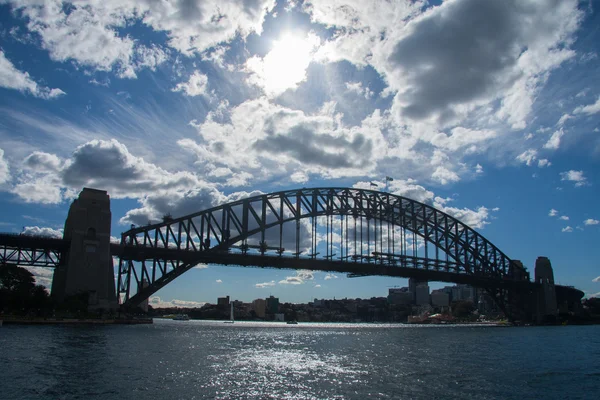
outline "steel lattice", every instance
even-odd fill
[[[285,268],[305,268],[348,272],[355,275],[387,275],[408,276],[408,269],[438,272],[437,280],[449,280],[444,274],[452,274],[452,281],[460,281],[460,275],[472,279],[517,282],[529,281],[529,274],[485,238],[459,220],[424,203],[383,192],[349,188],[317,188],[278,192],[244,199],[157,224],[134,228],[122,234],[118,283],[118,292],[125,304],[135,305],[195,265],[204,262],[227,264],[266,266]]]

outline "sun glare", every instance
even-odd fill
[[[271,94],[279,94],[290,88],[294,88],[306,78],[306,70],[312,59],[313,54],[319,43],[319,37],[310,34],[306,37],[290,35],[286,35],[274,42],[272,50],[266,55],[262,61],[262,67],[260,73],[265,91]]]

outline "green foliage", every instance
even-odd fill
[[[0,310],[9,313],[24,315],[30,314],[37,315],[43,315],[52,312],[52,302],[45,287],[35,284],[35,279],[32,273],[24,268],[13,265],[0,265]]]
[[[583,306],[591,316],[600,316],[600,298],[594,297],[586,299],[582,302]]]
[[[9,292],[30,292],[35,286],[35,279],[32,273],[25,269],[14,265],[4,265],[0,267],[0,290],[6,290]]]
[[[470,301],[454,301],[451,306],[453,316],[457,318],[466,318],[471,316],[476,309],[475,305]]]

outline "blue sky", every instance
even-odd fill
[[[112,233],[116,238],[131,225],[159,219],[163,214],[182,216],[242,195],[301,187],[367,185],[393,176],[389,191],[431,204],[471,225],[513,259],[521,259],[531,272],[537,255],[551,258],[557,282],[582,288],[588,296],[600,295],[600,265],[595,254],[600,238],[599,180],[600,140],[600,22],[599,3],[569,0],[404,2],[225,0],[148,2],[103,0],[55,1],[2,0],[0,8],[0,231],[60,234],[70,202],[84,186],[107,190],[112,200]],[[303,302],[316,298],[385,296],[388,286],[405,285],[403,278],[354,278],[317,272],[297,275],[292,271],[212,266],[194,269],[157,293],[154,304],[195,304],[227,295],[246,301],[274,294],[284,301]],[[40,282],[48,283],[49,271],[36,270]]]

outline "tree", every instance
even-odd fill
[[[452,303],[452,313],[454,317],[459,318],[465,318],[470,316],[476,309],[472,301],[456,301]]]
[[[21,314],[26,314],[32,312],[38,315],[44,312],[51,310],[52,304],[50,300],[48,292],[44,286],[35,284],[35,279],[32,273],[26,269],[15,265],[0,265],[0,309]]]
[[[6,290],[10,292],[28,292],[34,289],[35,285],[35,279],[32,273],[26,269],[15,265],[2,265],[0,268],[0,290]]]
[[[595,297],[591,297],[584,300],[582,304],[583,304],[583,307],[587,310],[590,315],[596,316],[600,316],[600,298]]]

